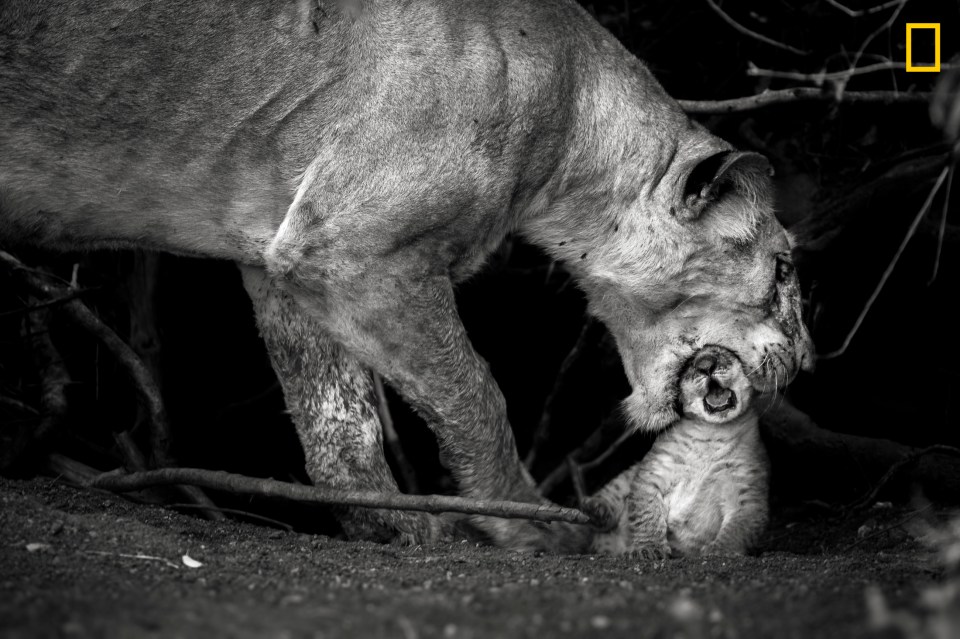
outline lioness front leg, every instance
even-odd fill
[[[319,297],[305,291],[301,301],[308,307],[318,299],[334,313],[319,309],[338,341],[379,372],[419,411],[438,439],[442,463],[452,472],[462,495],[483,499],[502,499],[535,502],[544,501],[519,460],[502,393],[490,373],[489,367],[475,352],[456,311],[452,282],[445,276],[402,277],[386,267],[374,280],[327,287]],[[498,544],[519,549],[566,549],[583,537],[583,533],[566,530],[568,526],[491,518],[476,518],[475,523]]]
[[[304,450],[307,473],[316,485],[338,488],[390,492],[399,492],[383,454],[381,425],[376,411],[371,373],[350,357],[292,297],[273,285],[264,271],[249,267],[241,267],[245,287],[253,302],[258,325],[267,347],[273,367],[282,385],[286,402]],[[379,510],[336,508],[338,520],[350,538],[407,543],[425,543],[437,539],[443,527],[441,520],[426,514]]]

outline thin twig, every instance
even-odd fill
[[[790,89],[767,91],[757,95],[724,100],[711,101],[679,100],[679,105],[689,114],[718,114],[748,111],[772,105],[804,101],[822,101],[840,103],[927,104],[932,94],[923,92],[910,93],[887,91],[843,92],[839,97],[833,92],[826,92],[818,88],[800,87]]]
[[[593,459],[580,464],[581,470],[585,472],[590,470],[602,464],[619,449],[619,447],[632,437],[636,433],[632,430],[626,430],[599,455]]]
[[[582,505],[587,497],[587,493],[584,479],[582,469],[572,455],[566,456],[566,465],[571,478],[578,505]]]
[[[597,456],[587,461],[576,461],[582,475],[601,465],[618,450],[620,446],[632,437],[635,433],[630,430],[626,430],[611,443]],[[561,463],[538,484],[538,490],[544,495],[550,495],[559,485],[563,481],[570,476],[571,467],[569,463]],[[604,433],[605,429],[600,427],[584,441],[582,445],[570,453],[568,457],[574,460],[580,460],[590,455],[599,437]]]
[[[37,410],[30,406],[16,399],[4,396],[0,396],[0,405],[5,405],[21,412],[36,416],[39,414]]]
[[[289,524],[278,520],[239,509],[227,508],[216,506],[216,510],[222,513],[246,518],[264,523],[280,528],[289,532],[293,532],[294,528]],[[206,506],[188,503],[170,504],[163,506],[172,509],[180,509],[193,510],[206,508]]]
[[[888,61],[832,72],[822,71],[814,73],[806,73],[768,69],[758,67],[748,62],[747,75],[754,77],[766,77],[780,79],[786,79],[798,81],[813,82],[819,85],[828,80],[845,80],[856,75],[862,75],[882,71],[906,69],[906,63]],[[947,69],[957,66],[944,64],[940,68]]]
[[[17,309],[0,313],[0,317],[30,313],[40,309],[46,308],[58,305],[79,297],[91,291],[98,290],[95,288],[87,288],[83,289],[78,289],[73,293],[64,295],[60,297],[42,302],[37,303]]]
[[[66,419],[68,404],[65,392],[65,387],[72,382],[60,354],[52,340],[49,331],[50,314],[45,311],[31,315],[27,322],[28,330],[35,362],[40,378],[40,402],[42,418],[33,435],[32,442],[39,442],[48,438],[59,429]]]
[[[914,519],[920,515],[930,510],[934,504],[927,504],[927,505],[911,513],[895,523],[877,530],[872,533],[858,539],[840,550],[840,554],[845,554],[863,542],[888,532],[896,528],[900,527]]]
[[[169,567],[176,569],[181,568],[178,564],[162,557],[151,556],[143,554],[116,553],[104,551],[81,550],[80,553],[85,554],[90,554],[102,556],[108,556],[149,561],[155,561],[163,563]]]
[[[857,52],[851,64],[851,69],[854,69],[858,64],[865,51],[871,42],[879,35],[885,31],[888,31],[897,19],[909,0],[899,0],[899,6],[881,26],[866,38]]]
[[[385,441],[400,473],[404,491],[411,493],[419,493],[419,487],[415,472],[405,454],[391,415],[382,378],[378,373],[374,372],[373,377],[374,388],[377,401],[377,408]]]
[[[960,448],[944,445],[933,445],[926,448],[913,452],[890,466],[888,470],[868,493],[847,507],[850,510],[857,510],[870,506],[876,499],[878,495],[894,476],[905,468],[914,464],[927,455],[936,453],[947,454],[960,457]]]
[[[854,10],[847,7],[836,0],[826,0],[827,3],[851,17],[860,17],[873,14],[897,5],[901,4],[902,0],[891,0],[883,4],[861,10]]]
[[[548,441],[555,404],[564,386],[569,372],[580,358],[588,343],[593,339],[592,332],[595,322],[592,318],[586,317],[577,340],[562,362],[555,379],[554,384],[544,403],[539,422],[533,434],[529,450],[524,460],[524,464],[527,470],[531,470],[543,445]]]
[[[151,429],[152,443],[152,451],[159,466],[169,466],[175,463],[169,452],[170,433],[165,410],[159,390],[153,382],[150,372],[133,350],[83,304],[78,300],[73,300],[62,307],[64,313],[75,323],[98,339],[110,352],[134,382],[134,388],[147,415]],[[180,489],[188,499],[207,508],[206,515],[213,520],[221,520],[225,518],[218,513],[214,504],[203,492],[193,487],[186,486]]]
[[[766,44],[785,50],[798,55],[808,55],[810,51],[805,51],[777,41],[753,31],[739,23],[722,10],[722,8],[713,0],[706,0],[707,5],[726,22],[736,30],[741,33]]]
[[[329,505],[408,510],[434,513],[451,512],[550,522],[556,521],[587,524],[590,518],[578,510],[559,506],[503,501],[488,501],[449,496],[393,494],[343,490],[297,485],[261,478],[253,478],[226,472],[186,468],[165,468],[157,470],[130,474],[105,473],[89,482],[91,487],[118,492],[131,491],[153,486],[186,484],[233,493],[253,495]]]
[[[907,245],[914,234],[921,221],[926,214],[939,190],[949,173],[950,167],[944,167],[928,195],[926,200],[907,231],[899,247],[858,317],[849,333],[844,340],[840,348],[829,353],[816,355],[818,359],[830,359],[843,355],[854,337],[896,266]]]
[[[955,168],[955,164],[951,163],[949,170],[949,176],[947,182],[942,211],[938,234],[938,238],[933,269],[930,278],[927,283],[927,286],[932,285],[937,278],[940,262],[947,224],[948,212],[950,201]]]
[[[40,420],[29,428],[19,428],[18,436],[0,456],[0,468],[8,470],[33,458],[32,454],[39,451],[45,443],[54,437],[65,421],[68,407],[65,389],[71,380],[59,352],[50,337],[49,326],[51,318],[49,310],[42,310],[27,317],[23,329],[24,337],[29,341],[32,359],[39,378],[40,394]],[[29,299],[32,304],[35,300],[32,296]]]

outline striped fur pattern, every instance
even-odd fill
[[[592,552],[652,559],[681,556],[746,554],[756,542],[766,526],[768,515],[768,459],[759,434],[757,414],[751,407],[753,393],[738,359],[725,349],[710,347],[701,350],[682,376],[681,387],[684,417],[660,436],[646,456],[588,500],[584,507],[605,524],[607,529],[594,535]],[[721,411],[711,411],[707,405],[718,397],[734,401]]]

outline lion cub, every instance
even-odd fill
[[[591,547],[593,552],[660,558],[671,555],[744,554],[757,540],[768,522],[768,459],[759,435],[757,414],[752,408],[753,390],[738,358],[725,348],[707,347],[698,352],[681,376],[680,391],[684,417],[658,437],[648,455],[603,488],[597,495],[586,500],[583,506],[606,530],[595,534]]]

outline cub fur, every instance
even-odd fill
[[[617,477],[586,503],[586,507],[605,520],[610,529],[594,536],[592,551],[611,554],[631,554],[645,558],[680,556],[745,554],[756,543],[768,520],[768,458],[759,435],[757,414],[752,406],[753,391],[739,360],[727,349],[709,347],[701,350],[684,372],[681,381],[682,419],[658,438],[643,460]]]

